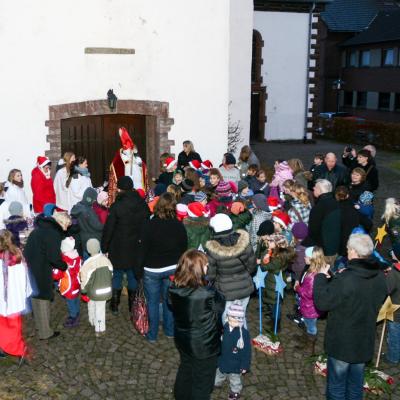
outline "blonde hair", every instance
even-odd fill
[[[388,224],[390,220],[390,219],[394,218],[396,219],[400,217],[400,205],[395,198],[387,198],[385,202],[385,209],[383,214],[381,218],[385,221],[386,224]]]
[[[295,186],[295,181],[291,179],[288,179],[284,181],[282,185],[283,187],[283,188],[287,189],[291,192],[293,192],[294,184]]]
[[[322,248],[317,246],[314,246],[312,255],[310,258],[310,264],[309,271],[315,273],[319,272],[322,268],[326,266],[326,262],[324,253]]]
[[[300,184],[296,182],[294,182],[294,183],[291,190],[295,195],[298,200],[305,206],[309,206],[310,205],[310,201],[309,194],[306,188]]]
[[[364,182],[366,179],[366,174],[365,170],[359,167],[354,168],[351,172],[352,175],[354,173],[360,175],[361,177],[361,182]]]
[[[14,178],[17,173],[20,173],[22,176],[22,174],[21,170],[17,169],[13,169],[11,170],[10,171],[8,177],[8,181],[11,182],[13,182]]]
[[[57,223],[65,230],[71,225],[71,219],[67,212],[57,212],[55,211],[52,216]]]
[[[190,140],[186,140],[183,142],[183,146],[188,146],[189,148],[189,152],[195,152],[194,146],[192,142]]]
[[[182,191],[180,187],[175,184],[171,184],[167,187],[166,191],[174,196],[177,202],[178,204],[181,198],[182,192]]]
[[[289,159],[287,162],[294,175],[295,175],[300,172],[304,172],[304,170],[305,170],[302,162],[300,159],[292,158],[294,159]]]
[[[22,260],[22,255],[21,251],[13,242],[13,236],[11,232],[5,229],[0,231],[0,252],[8,252],[15,256],[18,263]]]

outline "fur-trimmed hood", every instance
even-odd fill
[[[239,236],[237,241],[235,245],[231,246],[225,246],[221,244],[216,240],[211,240],[207,241],[206,245],[206,249],[211,255],[215,255],[221,257],[236,257],[241,254],[245,251],[250,242],[249,235],[245,230],[239,229],[235,232],[240,235]]]

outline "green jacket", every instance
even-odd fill
[[[209,219],[206,217],[199,217],[195,218],[191,217],[188,217],[183,220],[183,224],[186,230],[188,238],[188,249],[198,249],[200,245],[205,249],[205,245],[208,240],[210,240],[211,234],[209,223]]]
[[[250,211],[246,210],[245,211],[241,213],[238,215],[232,214],[232,213],[229,215],[232,221],[233,226],[233,230],[241,229],[245,230],[247,225],[251,222],[252,218]]]
[[[267,303],[272,305],[276,303],[276,293],[275,286],[276,288],[275,274],[279,274],[280,271],[283,271],[283,267],[278,259],[273,259],[267,264],[263,264],[261,261],[261,266],[262,270],[268,272],[265,282],[264,297]],[[264,253],[261,258],[262,259],[266,253]]]

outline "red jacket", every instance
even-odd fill
[[[93,207],[94,212],[95,212],[98,217],[100,222],[104,225],[106,222],[107,218],[109,214],[109,209],[105,207],[100,205],[96,202],[94,202]]]
[[[52,178],[47,178],[39,168],[35,167],[32,171],[31,185],[33,196],[33,208],[35,213],[39,213],[43,212],[43,206],[47,203],[56,203],[56,198]]]
[[[59,289],[61,295],[68,299],[73,299],[79,296],[80,290],[80,284],[79,275],[81,264],[81,259],[78,255],[73,258],[71,258],[64,254],[62,254],[62,258],[64,262],[68,265],[68,269],[65,271],[61,271],[57,269],[53,269],[53,280],[59,280]]]

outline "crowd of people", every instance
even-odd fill
[[[327,398],[332,399],[361,399],[364,366],[373,356],[377,314],[386,297],[391,295],[393,303],[400,304],[400,203],[394,198],[387,198],[383,218],[391,245],[390,257],[383,259],[375,250],[370,234],[373,228],[374,196],[379,185],[374,146],[367,146],[359,151],[346,147],[340,161],[334,153],[316,154],[307,170],[300,159],[276,160],[271,171],[264,169],[249,146],[243,146],[237,161],[234,154],[226,153],[218,167],[199,155],[190,141],[185,141],[177,160],[169,153],[160,156],[160,176],[152,178],[152,189],[135,188],[130,176],[118,176],[116,200],[112,202],[106,187],[93,188],[86,158],[67,152],[57,166],[53,181],[50,159],[39,156],[31,175],[32,205],[28,202],[21,170],[11,170],[6,183],[1,185],[0,225],[0,260],[3,272],[0,277],[0,357],[17,356],[22,363],[29,351],[22,335],[22,316],[31,306],[39,340],[50,340],[61,334],[52,328],[50,308],[55,295],[63,296],[66,306],[65,329],[73,329],[80,324],[82,300],[87,302],[89,321],[98,337],[106,333],[106,303],[113,315],[118,317],[124,284],[127,288],[128,309],[131,313],[137,290],[143,287],[147,305],[149,325],[146,341],[157,343],[161,321],[164,336],[174,339],[181,358],[174,389],[175,399],[209,399],[213,388],[229,380],[229,399],[239,399],[243,385],[243,377],[251,368],[251,347],[247,321],[248,305],[255,291],[253,280],[258,268],[267,272],[262,300],[267,329],[272,332],[275,324],[280,331],[281,311],[276,305],[276,278],[281,272],[289,289],[295,294],[294,312],[286,316],[300,327],[297,348],[308,355],[314,354],[319,318],[327,318],[325,349],[328,355]],[[387,362],[400,363],[400,316],[397,312],[394,321],[389,323]]]

